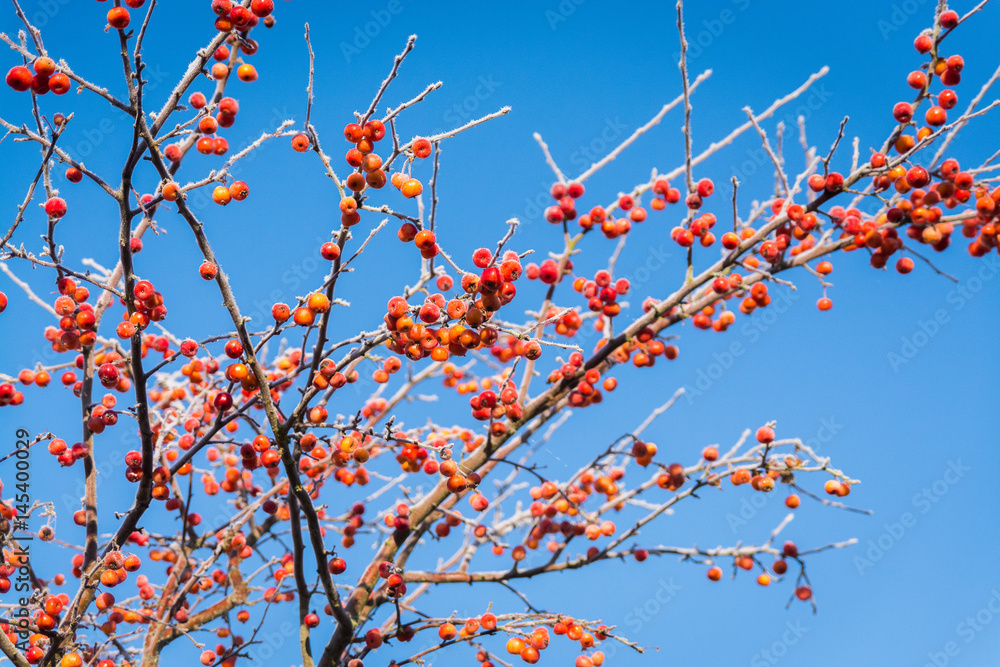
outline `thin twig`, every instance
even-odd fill
[[[567,179],[556,163],[550,152],[548,145],[543,139],[540,133],[534,132],[532,136],[539,145],[543,153],[546,162],[554,172],[559,183],[566,183]]]
[[[636,129],[629,137],[602,159],[594,163],[573,181],[581,183],[612,161],[623,151],[637,139],[660,122],[665,115],[686,98],[682,95],[663,106],[660,111],[645,124]],[[708,69],[701,73],[691,84],[688,93],[693,93],[698,86],[712,74],[712,70]]]
[[[392,81],[397,75],[402,62],[414,47],[417,36],[412,34],[408,39],[406,44],[402,52],[394,58],[393,66],[389,74],[380,86],[367,111],[360,119],[360,124],[364,125],[374,113],[381,98]]]
[[[690,102],[690,91],[687,68],[686,55],[688,44],[685,37],[683,22],[683,0],[678,0],[676,7],[677,13],[677,26],[679,34],[680,50],[679,68],[681,73],[683,88],[684,112],[684,125],[683,129],[685,140],[685,175],[688,193],[694,192],[695,187],[693,177],[691,124],[690,119],[692,108]]]

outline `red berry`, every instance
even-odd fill
[[[938,96],[938,102],[940,107],[946,110],[949,110],[955,107],[958,101],[956,93],[953,90],[947,89],[941,92]]]
[[[910,73],[907,78],[907,82],[910,87],[917,90],[923,89],[926,85],[927,81],[927,75],[923,72],[918,70]]]
[[[959,15],[953,10],[946,10],[940,14],[938,20],[941,27],[947,30],[955,28],[959,22]]]
[[[944,86],[957,86],[961,81],[961,75],[959,71],[948,67],[941,76],[941,81]]]
[[[117,385],[120,376],[117,367],[110,363],[105,363],[100,366],[98,370],[98,377],[103,386],[110,388]]]
[[[33,66],[35,73],[45,77],[49,77],[56,72],[55,71],[56,66],[54,61],[50,58],[46,57],[40,57],[34,61]]]
[[[320,251],[322,257],[329,261],[334,261],[341,256],[341,250],[338,244],[331,242],[327,242],[322,245]]]
[[[911,104],[907,102],[898,102],[893,108],[893,116],[896,121],[900,123],[908,123],[912,120],[913,114],[913,109]]]
[[[229,192],[233,200],[242,201],[248,197],[249,189],[246,183],[242,181],[237,181],[229,186]]]
[[[21,66],[15,66],[9,70],[6,79],[7,84],[16,91],[21,92],[25,92],[31,88],[32,84],[33,76],[31,72],[27,67]]]
[[[430,156],[432,149],[431,142],[425,138],[414,139],[412,146],[413,154],[418,158],[426,158]]]
[[[69,92],[72,86],[70,79],[66,74],[60,73],[56,73],[51,76],[48,82],[49,88],[55,95],[61,95]]]
[[[343,558],[335,557],[328,562],[328,569],[331,574],[338,575],[346,571],[347,565]]]
[[[298,133],[292,139],[291,144],[293,149],[297,152],[305,152],[309,148],[310,142],[308,136],[302,133]]]
[[[237,340],[229,340],[224,347],[224,351],[227,357],[231,359],[237,359],[242,356],[244,349],[242,343]]]
[[[251,12],[256,16],[262,18],[269,16],[274,11],[274,4],[273,0],[252,0],[250,7]]]
[[[34,93],[38,95],[43,95],[49,92],[49,77],[37,74],[33,76],[31,88]]]
[[[232,407],[233,403],[232,395],[227,392],[220,392],[214,397],[213,403],[217,409],[223,412]]]
[[[826,177],[824,186],[826,191],[832,193],[836,193],[843,189],[844,179],[840,173],[832,172]]]
[[[691,231],[680,227],[675,227],[671,234],[674,241],[682,247],[691,247],[694,242],[694,237]]]
[[[914,166],[907,171],[905,177],[908,184],[914,188],[922,188],[930,183],[930,175],[924,167],[920,166]]]
[[[130,15],[127,9],[120,7],[114,7],[108,11],[107,18],[108,23],[112,28],[121,30],[127,27],[130,22]]]
[[[763,426],[758,429],[756,433],[757,441],[763,444],[769,444],[775,440],[775,432],[771,427]]]
[[[67,213],[67,204],[62,198],[54,197],[46,201],[44,208],[47,215],[54,218],[61,218]]]
[[[365,123],[363,130],[365,138],[371,139],[374,142],[378,142],[384,137],[386,132],[385,125],[379,120],[372,120]]]
[[[206,280],[214,280],[218,271],[217,265],[207,260],[205,260],[199,268],[199,272],[202,278]]]
[[[356,144],[360,142],[364,139],[364,132],[362,127],[356,123],[350,123],[345,126],[344,131],[345,138],[349,143]]]
[[[947,121],[947,112],[940,106],[931,106],[925,113],[925,120],[928,126],[937,127],[944,125]]]

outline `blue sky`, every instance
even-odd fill
[[[806,275],[797,275],[798,289],[777,295],[775,307],[718,334],[680,328],[680,359],[648,373],[621,372],[622,388],[598,409],[577,413],[550,446],[549,470],[556,476],[628,429],[683,385],[689,391],[646,435],[678,460],[693,461],[704,445],[733,443],[743,429],[777,419],[779,435],[801,436],[863,483],[849,497],[853,505],[874,510],[870,518],[805,503],[784,535],[806,546],[857,537],[858,546],[813,557],[808,567],[820,613],[798,603],[785,610],[791,581],[763,589],[747,576],[712,584],[701,567],[668,558],[614,565],[529,582],[525,589],[537,605],[611,623],[649,651],[643,657],[619,648],[609,664],[756,665],[993,665],[1000,646],[996,470],[1000,462],[995,372],[1000,356],[993,334],[1000,323],[1000,260],[971,259],[960,238],[933,261],[959,283],[937,276],[921,262],[910,276],[872,270],[860,254],[835,261],[832,311],[818,312],[819,287]],[[301,26],[310,21],[316,55],[314,122],[329,152],[339,160],[341,130],[355,109],[363,111],[409,34],[418,34],[417,46],[383,101],[392,107],[439,79],[445,85],[399,121],[403,138],[450,128],[508,104],[512,113],[443,145],[438,229],[458,257],[499,237],[509,216],[523,220],[514,248],[556,249],[558,234],[539,214],[553,177],[531,135],[540,131],[564,172],[579,173],[680,93],[674,8],[671,3],[550,2],[425,7],[409,0],[380,1],[353,11],[295,0],[278,2],[277,27],[259,36],[258,83],[232,85],[242,105],[238,124],[225,134],[235,149],[287,118],[304,119],[306,58]],[[808,94],[764,125],[773,136],[775,122],[806,113],[809,142],[825,153],[844,114],[865,155],[891,128],[891,105],[911,96],[904,77],[922,62],[910,45],[934,14],[932,1],[819,3],[734,1],[693,2],[686,12],[691,76],[711,67],[713,74],[692,97],[695,152],[744,121],[743,105],[759,111],[827,64],[832,71]],[[246,312],[261,322],[273,301],[290,299],[323,277],[315,248],[329,237],[337,197],[312,156],[292,153],[282,139],[246,162],[238,174],[251,187],[251,200],[224,208],[194,202]],[[139,257],[146,275],[164,284],[172,331],[197,338],[226,329],[227,317],[212,286],[195,275],[200,255],[180,221],[169,214]],[[729,488],[687,505],[642,536],[651,543],[710,546],[764,540],[786,511],[774,497],[758,508],[749,494]],[[122,94],[116,37],[101,32],[106,4],[52,0],[22,4],[40,26],[51,54]],[[92,95],[43,98],[43,112],[76,111],[62,144],[98,172],[113,177],[131,136],[128,120]],[[162,6],[148,39],[150,95],[157,108],[212,29],[205,2]],[[603,203],[647,178],[652,166],[666,172],[683,161],[682,119],[676,110],[588,184],[588,204]],[[389,234],[373,243],[346,289],[353,306],[341,333],[381,317],[384,303],[417,267]],[[115,207],[86,183],[74,186],[59,178],[71,212],[59,229],[70,262],[86,256],[112,266],[117,248]],[[684,256],[668,238],[671,221],[653,213],[619,263],[620,275],[648,276],[636,297],[667,294],[682,280]],[[46,316],[0,276],[11,303],[0,322],[6,345],[0,346],[0,370],[11,372],[44,357]],[[967,62],[958,91],[961,107],[996,68],[995,34],[1000,8],[989,6],[945,42]],[[759,141],[748,135],[695,171],[721,184],[738,175],[743,207],[773,191],[772,170],[758,159]],[[25,406],[0,410],[5,444],[17,428],[71,432],[76,409],[60,387],[27,390]],[[35,173],[35,151],[8,138],[0,146],[5,168],[0,190],[9,215]],[[480,614],[489,600],[519,608],[501,589],[439,588],[428,600],[438,613]],[[995,119],[979,119],[954,146],[954,155],[969,166],[995,152]],[[36,480],[55,475],[64,492],[56,508],[72,507],[78,469],[56,472],[47,457],[37,456]],[[102,512],[127,505],[132,490],[109,465]],[[0,115],[14,123],[30,121],[28,97],[0,90]],[[33,207],[15,240],[35,249],[44,220]],[[613,245],[595,237],[578,263],[593,270],[604,263]],[[102,436],[111,461],[135,445],[125,431]],[[199,178],[218,162],[195,154],[184,163],[183,179]],[[564,639],[543,653],[542,663],[569,663]],[[274,644],[281,665],[295,660],[279,626]],[[0,28],[11,35],[20,27],[12,11],[4,10]],[[436,664],[474,660],[461,647]],[[63,520],[67,540],[79,544],[83,532]],[[522,286],[526,305],[541,297],[537,286]],[[47,277],[36,271],[30,282],[47,295]],[[462,415],[461,400],[448,398],[443,409]],[[787,151],[792,167],[802,163],[794,140]],[[833,166],[849,165],[848,141]],[[730,187],[719,185],[716,197],[728,199]],[[974,3],[955,3],[961,14]]]

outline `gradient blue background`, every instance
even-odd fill
[[[798,275],[799,292],[721,335],[680,328],[680,359],[643,374],[622,370],[622,388],[598,410],[576,414],[545,453],[550,473],[557,477],[637,423],[679,386],[697,387],[646,433],[667,457],[690,462],[707,443],[731,444],[742,430],[776,418],[779,434],[809,439],[848,473],[863,480],[848,499],[874,516],[848,514],[806,502],[783,535],[806,547],[857,536],[856,547],[820,555],[808,561],[819,613],[800,603],[785,609],[791,581],[762,590],[749,575],[712,585],[701,568],[669,558],[599,565],[580,573],[547,576],[524,586],[536,605],[610,623],[649,650],[644,657],[622,648],[605,664],[760,665],[988,665],[1000,661],[1000,617],[983,611],[981,630],[967,634],[959,624],[1000,600],[996,553],[1000,551],[996,390],[1000,284],[997,256],[974,261],[957,233],[952,249],[933,258],[971,296],[920,263],[910,276],[872,270],[860,254],[836,260],[832,312],[816,311],[819,288],[809,275]],[[519,2],[488,6],[374,2],[364,9],[295,0],[278,4],[276,28],[260,35],[259,83],[230,85],[242,105],[237,125],[225,134],[234,150],[286,118],[304,119],[306,62],[301,25],[310,21],[317,58],[314,122],[341,174],[341,129],[353,110],[364,110],[409,33],[417,33],[417,45],[383,102],[394,106],[440,78],[445,86],[398,123],[403,139],[448,128],[508,104],[512,114],[444,144],[438,226],[446,248],[458,257],[495,241],[512,215],[525,222],[512,247],[556,250],[558,232],[539,217],[552,176],[530,134],[539,130],[567,175],[577,174],[680,92],[674,7],[671,3]],[[691,3],[686,14],[692,72],[715,70],[694,96],[693,144],[698,152],[745,120],[742,105],[760,111],[826,63],[833,69],[812,93],[765,124],[772,138],[776,121],[808,112],[809,141],[825,154],[845,113],[849,138],[860,134],[863,155],[890,130],[890,105],[911,96],[904,76],[922,62],[910,44],[934,14],[932,1],[813,3],[741,0]],[[315,250],[336,224],[336,195],[312,155],[292,154],[284,139],[269,144],[237,172],[251,187],[250,201],[223,208],[193,200],[246,312],[263,322],[271,303],[305,293],[324,273]],[[157,218],[165,234],[148,238],[137,263],[142,275],[164,285],[172,332],[197,338],[231,327],[213,286],[197,277],[199,254],[181,220],[166,211]],[[747,510],[748,492],[727,490],[689,502],[641,537],[644,544],[711,545],[764,540],[786,511],[776,493],[763,507]],[[101,32],[107,4],[55,1],[22,3],[40,26],[51,54],[124,96],[116,37]],[[212,29],[206,1],[159,6],[145,49],[151,60],[150,108],[157,108]],[[43,98],[42,112],[76,111],[63,146],[113,182],[132,133],[127,119],[90,94]],[[336,323],[339,334],[374,325],[388,296],[415,273],[418,259],[394,239],[390,225],[342,285],[354,307]],[[58,230],[71,264],[88,255],[111,267],[117,250],[117,208],[88,183],[73,186],[58,178],[71,211]],[[588,184],[587,207],[647,179],[651,166],[667,171],[683,161],[682,118],[676,111]],[[674,214],[658,214],[636,230],[618,267],[621,276],[654,266],[661,246],[670,256],[630,300],[669,294],[682,277],[683,257],[667,238]],[[731,175],[740,176],[742,209],[774,188],[770,167],[754,160],[760,142],[748,134],[696,171],[720,184],[709,209],[726,219]],[[49,318],[0,276],[12,302],[0,320],[0,369],[9,373],[46,356],[41,330]],[[64,388],[27,389],[25,406],[0,410],[5,449],[19,427],[73,437],[77,407]],[[1000,9],[992,5],[947,40],[947,50],[966,56],[959,105],[963,107],[996,66],[995,33]],[[514,611],[520,604],[501,589],[456,587],[436,589],[426,600],[435,613],[480,614],[490,599]],[[9,218],[36,169],[37,152],[8,138],[0,146],[4,169],[0,192]],[[79,468],[57,472],[48,455],[33,457],[37,498],[56,490],[59,512],[73,511]],[[995,117],[976,121],[953,148],[963,165],[976,164],[997,149]],[[128,505],[134,489],[104,462],[101,517]],[[120,426],[98,438],[102,461],[118,461],[136,440]],[[9,122],[30,122],[29,98],[3,87],[0,112]],[[37,251],[44,215],[33,206],[14,240]],[[605,262],[612,243],[589,237],[578,265],[591,272]],[[294,631],[272,629],[276,665],[296,662]],[[219,161],[194,154],[185,161],[180,180],[199,178]],[[708,388],[698,380],[719,370],[721,354],[736,340],[744,351]],[[543,655],[542,664],[571,664],[566,640],[557,640]],[[391,18],[365,42],[353,40],[374,17]],[[537,286],[522,285],[518,301],[528,309],[541,297]],[[463,419],[462,400],[448,395],[445,421]],[[80,544],[83,532],[63,517],[59,535]],[[433,664],[474,661],[467,649],[457,648]],[[11,9],[3,10],[0,28],[12,35],[20,27]],[[30,281],[43,296],[51,291],[49,276],[35,271]],[[890,362],[908,341],[920,349],[903,364]],[[797,140],[786,143],[791,168],[802,165]],[[334,409],[353,413],[360,392]],[[290,604],[273,618],[288,624],[294,611]],[[385,190],[386,202],[406,207],[397,193]],[[936,316],[941,323],[929,337],[920,334]],[[834,166],[847,168],[849,141]],[[173,655],[194,658],[189,647],[178,644]],[[908,512],[913,520],[901,533],[894,527]],[[963,466],[961,477],[945,476],[952,463]],[[432,569],[439,550],[418,564]],[[348,559],[363,560],[361,540]],[[403,413],[420,422],[422,406]],[[21,262],[11,263],[21,277],[30,273]],[[935,503],[918,499],[927,488]]]

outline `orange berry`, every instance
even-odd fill
[[[296,308],[293,315],[293,321],[300,326],[307,326],[312,324],[315,319],[314,311],[307,307],[304,306]]]
[[[258,79],[258,75],[254,66],[249,64],[241,64],[237,70],[237,75],[240,80],[246,82],[252,82]]]
[[[324,293],[317,292],[310,295],[307,302],[307,305],[310,310],[316,313],[324,313],[328,311],[330,307],[330,301]]]
[[[232,198],[229,188],[223,185],[220,185],[215,188],[212,195],[213,201],[218,204],[224,206],[229,204]]]
[[[519,637],[511,637],[506,644],[506,649],[509,654],[518,655],[525,649],[525,641]]]
[[[424,138],[418,138],[413,141],[412,148],[414,155],[419,158],[427,158],[431,154],[432,146],[430,141]]]
[[[438,636],[444,641],[449,641],[455,638],[458,633],[455,625],[449,622],[443,624],[439,627]]]
[[[108,23],[112,28],[121,30],[127,27],[130,22],[130,15],[127,9],[120,7],[114,7],[107,12],[107,19]],[[62,667],[69,667],[71,666],[65,665]]]
[[[305,152],[309,148],[310,142],[308,136],[303,133],[298,133],[292,139],[291,144],[293,149],[297,152]]]
[[[64,655],[60,662],[61,667],[80,667],[83,663],[81,655],[75,651]]]
[[[412,198],[416,197],[422,193],[422,185],[418,179],[410,178],[403,183],[401,187],[401,191],[404,196],[408,198]]]
[[[229,191],[232,198],[237,201],[243,201],[249,196],[249,189],[246,183],[242,181],[236,181],[229,186]]]

